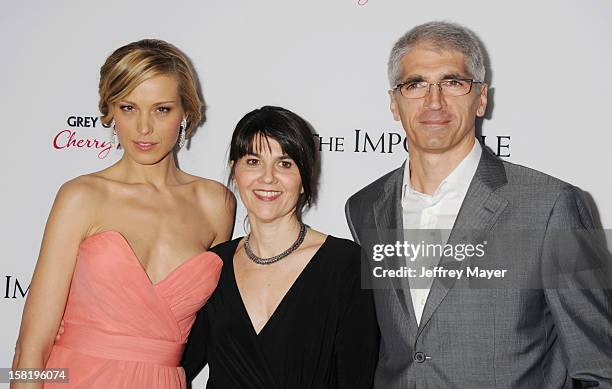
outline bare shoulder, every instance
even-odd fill
[[[214,196],[224,195],[229,189],[224,185],[218,181],[201,177],[190,176],[194,178],[194,183],[198,191],[205,195]]]
[[[198,177],[193,183],[198,203],[205,217],[214,231],[215,236],[211,246],[227,241],[231,238],[234,224],[236,205],[236,199],[232,192],[222,184],[213,180]]]
[[[103,202],[109,198],[109,195],[112,190],[113,182],[106,178],[93,174],[79,176],[64,183],[60,188],[56,197],[55,203],[71,207],[70,210],[76,211],[72,217],[91,217],[92,223],[98,209],[101,209]]]
[[[55,240],[59,241],[58,236],[68,235],[73,236],[86,237],[93,227],[96,218],[98,205],[103,197],[98,180],[89,176],[80,176],[64,183],[59,189],[49,216],[45,235],[49,234]]]
[[[56,198],[56,202],[83,206],[87,204],[94,204],[103,194],[103,185],[100,179],[90,175],[84,175],[75,178],[64,183],[59,190]]]
[[[328,235],[321,232],[312,228],[308,228],[307,235],[303,244],[303,248],[317,249],[322,246],[327,239]]]
[[[195,189],[196,195],[205,212],[214,212],[212,213],[225,212],[223,209],[228,209],[232,214],[235,208],[236,199],[232,192],[224,185],[214,180],[198,177],[193,183]]]

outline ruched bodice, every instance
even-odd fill
[[[89,236],[80,245],[64,316],[65,332],[53,348],[47,367],[69,367],[69,384],[57,384],[62,388],[185,388],[184,372],[178,367],[185,342],[195,319],[195,314],[206,302],[216,287],[223,262],[215,253],[205,251],[187,260],[156,284],[152,283],[128,242],[118,231],[108,231]],[[44,387],[54,387],[48,384]]]

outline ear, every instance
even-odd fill
[[[477,109],[476,114],[479,118],[484,116],[486,112],[487,100],[488,88],[488,84],[484,83],[481,86],[479,96],[479,104]]]
[[[115,119],[117,115],[116,116],[115,105],[114,103],[108,103],[108,114],[111,116],[111,120]]]
[[[398,121],[402,120],[401,119],[399,111],[398,103],[396,99],[396,94],[393,90],[389,90],[388,92],[390,99],[390,109],[393,115],[394,120]]]
[[[114,129],[113,126],[113,125],[115,122],[115,116],[111,114],[111,120],[107,123],[109,124],[104,124],[102,125],[106,128],[109,128]],[[103,116],[100,116],[100,120],[102,123]]]
[[[109,128],[113,129],[113,125],[116,121],[117,115],[117,111],[116,104],[114,103],[108,103],[107,108],[108,106],[108,112],[106,116],[110,116],[110,120],[108,123],[108,128]],[[101,120],[103,116],[100,116]]]
[[[235,171],[230,181],[228,181],[227,186],[228,184],[228,188],[233,186],[235,189],[236,187],[237,189]],[[235,161],[229,161],[228,164],[229,172],[231,172],[235,165]]]

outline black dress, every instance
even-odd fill
[[[224,265],[217,289],[204,307],[199,311],[186,346],[182,362],[189,383],[205,365],[209,364],[208,389],[294,389],[309,388],[313,389],[342,388],[350,389],[371,388],[378,357],[379,330],[377,325],[371,290],[360,289],[360,247],[352,241],[329,236],[305,267],[259,334],[255,332],[238,290],[234,274],[233,259],[240,238],[218,245],[211,249],[223,259]]]

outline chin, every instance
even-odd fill
[[[144,152],[137,150],[135,150],[128,153],[130,159],[140,164],[145,165],[153,165],[160,162],[169,155],[172,153],[170,152],[164,154],[160,153],[156,153]]]
[[[286,216],[288,213],[281,211],[277,209],[274,210],[270,209],[263,210],[262,208],[257,210],[249,211],[249,214],[258,221],[264,223],[268,223],[273,222],[282,218]]]
[[[282,215],[278,213],[262,212],[253,212],[252,215],[254,218],[261,222],[267,223],[268,222],[272,222],[282,217]]]
[[[436,138],[430,138],[428,139],[421,139],[414,143],[414,147],[424,151],[432,152],[436,152],[436,151],[440,152],[448,149],[449,145],[444,139]],[[408,146],[410,150],[411,144],[409,143]]]

